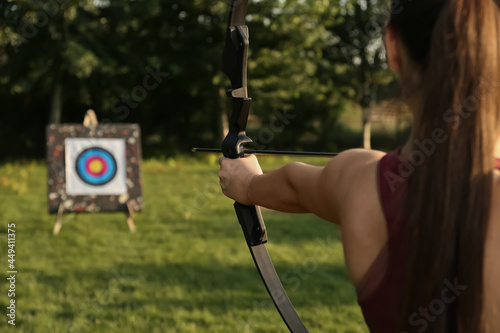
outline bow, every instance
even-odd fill
[[[229,123],[229,132],[222,143],[222,152],[225,157],[233,159],[239,158],[245,155],[244,145],[253,142],[245,133],[250,107],[251,99],[248,95],[247,86],[247,62],[249,43],[249,31],[245,23],[245,18],[247,11],[248,0],[231,0],[231,10],[226,34],[222,70],[230,79],[232,88],[227,93],[233,100],[233,108]],[[295,310],[284,289],[273,265],[265,245],[267,241],[267,232],[259,207],[245,205],[235,202],[234,207],[252,257],[270,296],[285,323],[291,332],[308,332]]]

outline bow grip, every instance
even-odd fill
[[[243,205],[235,201],[234,206],[236,214],[243,231],[247,244],[250,247],[255,246],[263,244],[267,242],[267,233],[266,229],[261,213],[260,206],[253,206]]]

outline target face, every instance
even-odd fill
[[[117,169],[116,164],[116,160],[110,152],[100,147],[92,147],[85,150],[77,157],[76,164],[77,168],[76,171],[79,177],[86,183],[90,185],[100,186],[108,183],[115,177]]]
[[[125,170],[125,144],[123,139],[100,139],[78,138],[69,138],[65,140],[66,150],[66,193],[73,195],[87,195],[91,194],[100,195],[115,195],[127,193]]]

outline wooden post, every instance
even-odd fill
[[[56,223],[55,224],[53,229],[53,233],[54,235],[58,235],[62,227],[62,216],[64,211],[64,207],[63,203],[60,203],[58,210]]]
[[[96,126],[98,125],[98,121],[95,113],[94,110],[90,109],[89,110],[88,109],[84,118],[83,125],[83,126],[88,127]]]
[[[136,228],[134,223],[133,220],[133,209],[130,201],[126,201],[127,209],[126,215],[127,217],[127,222],[130,232],[135,232]]]

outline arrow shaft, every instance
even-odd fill
[[[267,150],[255,150],[248,149],[244,150],[245,155],[250,155],[250,154],[254,155],[269,156],[275,155],[282,156],[293,156],[314,157],[334,157],[338,155],[338,153],[314,152],[307,152],[289,151]],[[193,148],[191,152],[215,153],[222,153],[222,150],[217,148]]]

